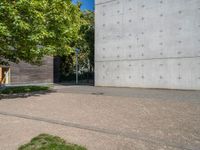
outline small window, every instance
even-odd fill
[[[10,68],[8,67],[0,67],[0,85],[3,85],[11,83],[10,82]]]

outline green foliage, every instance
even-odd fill
[[[91,72],[94,68],[94,35],[94,12],[89,11],[85,11],[84,13],[83,11],[83,17],[86,22],[86,24],[83,24],[81,27],[80,31],[81,39],[79,39],[78,44],[79,49],[81,50],[79,55],[79,59],[80,63],[83,67],[86,67],[89,63],[89,68]]]
[[[81,38],[79,34],[81,25],[85,22],[82,16],[82,12],[80,11],[79,4],[77,5],[72,4],[71,0],[1,0],[0,3],[0,64],[5,63],[11,61],[16,63],[22,60],[29,63],[35,64],[39,64],[42,58],[46,55],[59,55],[61,56],[70,54],[74,49],[78,40]]]
[[[40,135],[34,138],[30,141],[30,143],[24,145],[19,148],[18,150],[86,150],[86,148],[84,148],[84,147],[73,144],[66,143],[64,140],[59,137],[46,134],[40,134]]]
[[[61,62],[62,62],[60,66],[61,76],[61,78],[68,76],[72,73],[74,73],[75,66],[74,68],[75,64],[75,57],[74,53],[72,53],[69,55],[61,57]]]
[[[20,86],[18,87],[7,87],[1,90],[0,89],[0,94],[12,94],[23,93],[27,93],[41,91],[48,91],[49,89],[49,87],[45,86]]]
[[[82,74],[85,74],[85,72],[93,72],[94,70],[94,12],[88,11],[84,11],[82,14],[82,18],[85,22],[81,26],[79,32],[79,38],[77,42],[76,47],[80,49],[79,56],[78,55],[79,65],[79,69]],[[75,57],[76,57],[74,53],[71,53],[70,55],[62,57],[61,60],[62,63],[60,69],[61,67],[61,71],[62,79],[64,80],[68,80],[75,79],[75,61],[76,60]]]

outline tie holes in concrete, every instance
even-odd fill
[[[183,53],[179,51],[179,52],[176,53],[179,55],[181,55]]]

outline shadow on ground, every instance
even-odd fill
[[[89,82],[79,81],[78,84],[74,81],[72,82],[63,82],[55,83],[55,85],[68,86],[94,86],[94,82]]]

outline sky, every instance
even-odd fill
[[[89,10],[94,11],[94,0],[80,0],[82,2],[82,6],[81,9],[84,10]],[[72,0],[73,3],[76,3],[78,0]]]

